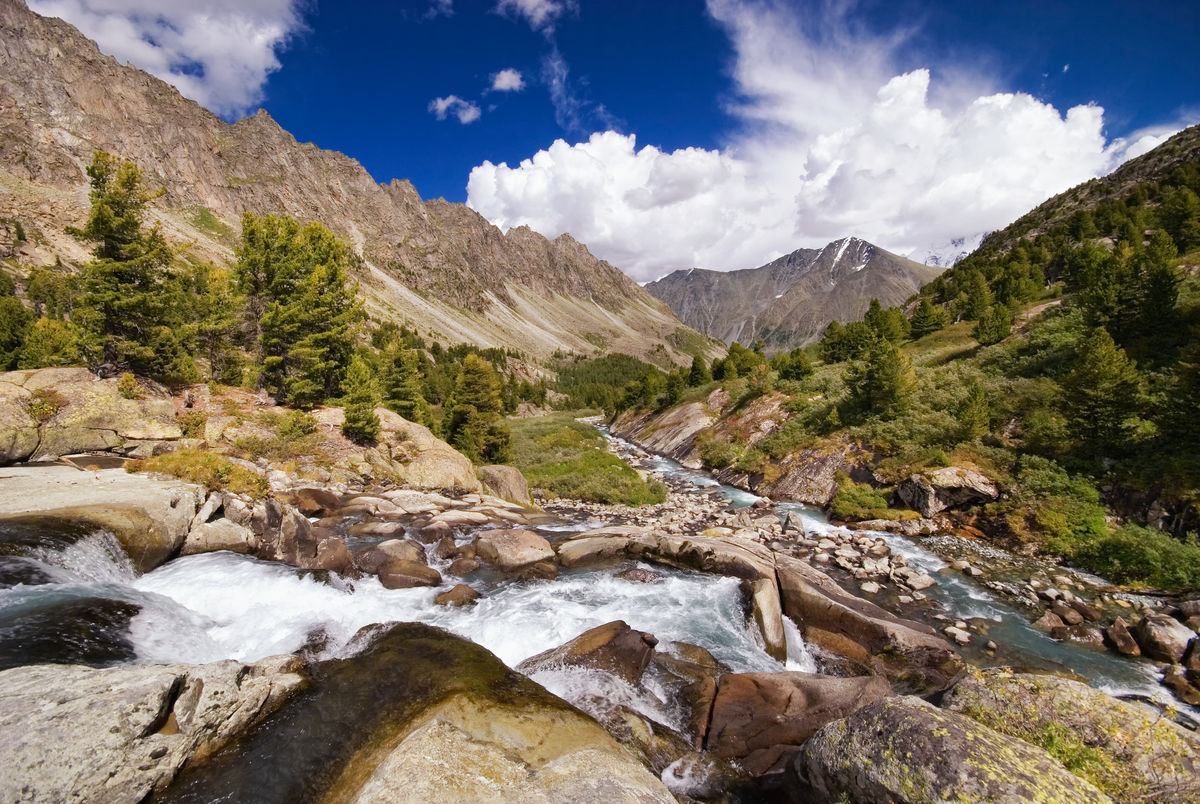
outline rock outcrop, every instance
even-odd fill
[[[1071,742],[1100,757],[1092,766],[1097,780],[1116,800],[1168,802],[1200,801],[1200,737],[1140,705],[1121,701],[1073,680],[1056,676],[1015,673],[1005,669],[975,671],[957,684],[943,699],[943,708],[963,714],[1002,733],[1032,742],[1053,735],[1065,751],[1071,751]]]
[[[179,792],[192,800],[238,800],[248,774],[272,781],[261,793],[261,801],[331,800],[357,802],[394,800],[400,790],[404,800],[434,803],[472,801],[671,803],[674,799],[660,781],[592,719],[502,663],[485,649],[442,630],[418,624],[367,627],[354,641],[367,649],[352,658],[324,663],[313,667],[313,691],[287,709],[287,716],[273,719],[215,762],[179,782]],[[319,739],[312,732],[312,723],[321,722]]]
[[[600,670],[610,673],[630,684],[637,684],[653,657],[658,640],[651,634],[634,630],[624,621],[614,621],[586,631],[563,645],[525,659],[515,668],[520,672],[530,675],[544,669],[577,668]]]
[[[1149,613],[1142,617],[1131,629],[1133,635],[1144,654],[1153,658],[1173,663],[1181,662],[1187,650],[1190,641],[1196,638],[1196,633],[1167,614],[1159,613]]]
[[[897,487],[897,496],[910,508],[919,512],[925,517],[932,517],[948,509],[994,501],[999,497],[1000,491],[995,482],[977,470],[965,467],[951,466],[912,475]]]
[[[0,672],[0,799],[7,801],[82,801],[137,802],[165,789],[183,765],[200,763],[284,705],[290,696],[307,683],[300,659],[283,655],[246,666],[234,661],[197,666],[139,666],[99,669],[67,665],[33,665]]]
[[[807,792],[807,800],[832,802],[841,800],[917,804],[938,801],[973,801],[1006,804],[1077,802],[1081,804],[1107,804],[1111,799],[1089,783],[1070,773],[1044,751],[1017,739],[1002,735],[960,714],[940,710],[917,698],[903,697],[882,700],[862,708],[846,718],[826,725],[812,736],[797,755],[791,767],[798,788]]]
[[[486,465],[476,467],[476,474],[487,492],[507,501],[523,505],[528,505],[532,503],[528,483],[520,471],[514,467],[503,465]]]

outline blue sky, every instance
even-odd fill
[[[28,0],[33,9],[70,20],[108,51],[164,78],[229,120],[262,106],[298,138],[356,157],[379,181],[408,177],[423,196],[466,202],[502,227],[525,223],[552,237],[566,230],[641,281],[680,267],[750,268],[800,246],[816,246],[850,233],[918,259],[1006,224],[1044,198],[1112,168],[1200,116],[1200,4],[1183,2],[857,2],[785,0],[431,0],[350,2],[269,0]]]

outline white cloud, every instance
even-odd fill
[[[522,74],[517,70],[513,68],[506,68],[493,75],[492,78],[491,90],[505,92],[518,92],[524,89],[525,83]]]
[[[462,125],[466,125],[478,120],[481,115],[481,110],[475,103],[465,100],[455,95],[450,95],[442,98],[436,98],[429,103],[428,110],[435,115],[438,120],[445,120],[448,114],[454,115]]]
[[[1074,107],[1063,113],[1027,94],[998,92],[967,73],[943,69],[935,83],[928,69],[897,70],[898,52],[907,32],[884,37],[856,31],[840,8],[802,19],[769,0],[709,0],[709,11],[728,33],[737,54],[732,73],[739,96],[729,109],[741,122],[740,132],[721,151],[690,148],[668,153],[653,147],[637,148],[634,137],[608,131],[571,146],[560,140],[515,167],[484,162],[470,173],[467,203],[502,228],[525,224],[551,237],[567,231],[640,281],[686,266],[726,269],[753,267],[802,246],[817,246],[852,233],[898,253],[924,257],[930,247],[1002,227],[1051,195],[1107,171],[1131,155],[1147,150],[1171,132],[1151,131],[1109,143],[1103,132],[1103,110],[1094,104]],[[565,129],[584,122],[567,92],[554,101]],[[552,62],[546,71],[553,98],[556,80]]]
[[[498,13],[524,18],[535,31],[551,34],[558,18],[566,13],[576,11],[578,6],[576,0],[499,0],[495,8]]]
[[[263,88],[270,74],[281,67],[276,54],[302,26],[303,0],[88,0],[26,0],[30,9],[40,14],[65,19],[97,43],[102,51],[130,63],[176,86],[182,94],[225,116],[237,116],[253,109],[263,99]]]
[[[453,5],[453,0],[432,0],[429,8],[424,15],[426,19],[433,19],[444,16],[447,17],[453,16],[454,12]]]

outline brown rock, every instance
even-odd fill
[[[458,548],[453,538],[447,536],[439,540],[435,549],[435,555],[439,558],[444,560],[452,558],[458,554]]]
[[[458,584],[451,589],[436,596],[435,601],[436,605],[457,606],[462,606],[472,604],[480,597],[479,593],[469,585],[463,584]]]
[[[477,571],[481,565],[476,559],[462,557],[454,560],[446,570],[447,574],[458,577],[462,577]]]
[[[952,466],[913,475],[899,485],[897,495],[909,507],[920,512],[926,518],[951,508],[988,502],[999,498],[999,489],[991,479],[974,469]]]
[[[454,530],[447,522],[430,522],[416,531],[415,537],[424,544],[434,544],[444,538],[448,537],[453,538]]]
[[[544,538],[531,531],[520,529],[482,531],[477,537],[475,543],[478,556],[502,571],[511,572],[538,562],[551,561],[555,558],[555,551]]]
[[[711,715],[711,725],[706,740],[706,748],[722,758],[735,759],[752,774],[759,775],[778,768],[791,757],[810,736],[827,723],[844,718],[861,707],[892,695],[891,687],[881,677],[841,678],[796,672],[729,674],[721,676]]]
[[[1099,627],[1086,623],[1072,624],[1052,629],[1051,634],[1055,639],[1073,642],[1093,648],[1104,648],[1104,633]]]
[[[1089,622],[1100,622],[1102,614],[1097,608],[1077,598],[1071,601],[1070,606],[1076,611],[1083,616],[1084,619]]]
[[[520,672],[529,675],[539,670],[566,666],[602,670],[610,673],[632,684],[636,684],[652,659],[657,639],[651,634],[633,630],[625,621],[614,621],[589,630],[563,645],[527,659],[515,668]]]
[[[1141,651],[1136,641],[1128,628],[1127,624],[1123,618],[1119,617],[1105,631],[1105,635],[1114,648],[1121,654],[1129,656],[1141,656]]]
[[[530,505],[531,499],[528,484],[522,473],[514,467],[503,465],[487,465],[476,467],[476,475],[483,484],[486,491],[504,500],[524,505]]]
[[[1038,620],[1034,621],[1033,626],[1042,630],[1050,632],[1056,628],[1060,628],[1066,625],[1062,619],[1057,614],[1050,610],[1046,610]]]
[[[1165,674],[1162,682],[1178,700],[1192,706],[1200,706],[1200,689],[1189,682],[1188,678],[1176,668],[1171,668]]]
[[[692,741],[692,748],[701,749],[708,729],[712,704],[716,694],[719,665],[711,653],[702,647],[685,643],[670,643],[663,649],[655,652],[651,663],[657,668],[659,681],[668,689],[670,698],[683,706],[688,725],[688,736]]]
[[[313,516],[324,517],[336,511],[341,506],[341,496],[327,489],[315,488],[302,488],[294,491],[292,495],[294,500],[293,504],[306,516]]]
[[[1182,659],[1191,640],[1196,636],[1194,632],[1168,615],[1159,613],[1151,613],[1142,617],[1131,631],[1145,655],[1149,657],[1178,664]]]
[[[389,539],[374,546],[357,551],[354,555],[355,565],[364,572],[375,574],[379,572],[381,567],[390,560],[396,559],[425,564],[426,558],[424,550],[418,543],[408,540]]]
[[[421,563],[402,559],[390,559],[379,568],[378,573],[381,582],[384,587],[390,589],[409,588],[423,586],[438,586],[442,580],[439,572]]]
[[[655,583],[663,579],[663,575],[644,568],[632,568],[616,574],[614,577],[623,580],[640,583]]]
[[[405,525],[397,522],[367,521],[352,525],[348,531],[349,536],[362,537],[404,538],[406,531]]]
[[[1059,617],[1065,625],[1078,625],[1084,621],[1084,616],[1072,607],[1061,601],[1055,601],[1050,607],[1050,611]]]

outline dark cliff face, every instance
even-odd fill
[[[866,311],[872,298],[878,298],[884,306],[898,305],[943,270],[903,258],[851,236],[831,243],[819,250],[803,248],[756,269],[722,272],[695,269],[678,271],[645,286],[648,291],[669,306],[688,325],[722,341],[749,344],[761,337],[772,352],[812,343],[832,320],[847,322],[859,319]]]
[[[615,267],[597,258],[567,234],[551,241],[523,227],[503,233],[465,205],[422,200],[409,181],[378,184],[358,162],[340,153],[297,141],[264,111],[229,125],[164,82],[106,56],[67,22],[32,14],[20,0],[0,0],[0,172],[7,172],[18,191],[4,216],[20,218],[58,233],[85,215],[86,167],[97,149],[136,161],[150,184],[165,188],[158,205],[168,232],[185,241],[199,236],[202,248],[215,238],[211,232],[188,230],[197,208],[206,208],[236,236],[242,212],[278,213],[321,222],[359,249],[375,276],[367,275],[365,287],[377,296],[377,309],[391,309],[452,340],[466,340],[548,354],[558,348],[589,352],[595,342],[618,343],[635,355],[656,351],[661,359],[686,360],[666,339],[681,326],[670,311]],[[541,299],[553,307],[554,323],[523,347],[524,335]],[[213,242],[205,257],[229,256],[230,234]],[[435,301],[436,310],[425,312],[420,304],[395,289],[396,283],[423,299]],[[65,241],[58,253],[66,259],[80,256]],[[47,211],[45,197],[57,199]]]

